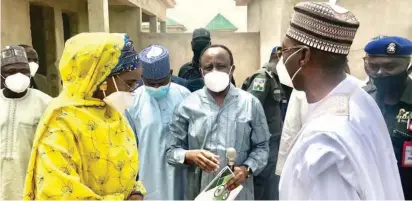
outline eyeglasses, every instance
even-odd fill
[[[118,76],[116,76],[121,82],[129,88],[129,92],[133,92],[134,91],[139,87],[139,83],[137,82],[135,83],[131,86],[128,84],[122,79]]]
[[[287,52],[293,49],[303,48],[304,47],[308,47],[304,45],[295,45],[297,46],[292,46],[287,48],[283,48],[280,50],[282,54],[285,52]]]

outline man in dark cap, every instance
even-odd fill
[[[18,45],[24,48],[27,55],[28,60],[30,68],[31,79],[31,83],[30,86],[35,89],[37,89],[45,93],[50,95],[49,87],[47,84],[47,80],[46,76],[43,75],[38,73],[39,65],[39,57],[37,51],[32,47],[28,45],[22,44]]]
[[[203,77],[200,71],[199,62],[200,56],[202,52],[207,46],[211,45],[211,39],[210,32],[207,29],[201,28],[194,30],[191,43],[193,53],[194,53],[192,61],[185,64],[181,67],[177,76],[187,80],[187,88],[192,92],[200,89],[204,87],[204,82]],[[231,82],[235,85],[234,79],[232,78]]]
[[[279,187],[281,200],[387,200],[403,200],[404,198],[395,156],[385,122],[379,109],[374,100],[359,87],[359,81],[345,73],[348,64],[347,57],[359,26],[359,23],[354,14],[344,8],[337,5],[331,1],[330,3],[318,2],[303,2],[296,4],[289,28],[283,41],[282,48],[283,61],[277,69],[278,74],[280,70],[287,71],[288,77],[287,82],[297,90],[305,92],[308,105],[308,110],[302,122],[302,126],[295,141],[292,141],[291,149],[285,163],[281,174]]]
[[[0,200],[22,200],[24,181],[26,174],[36,128],[42,114],[47,107],[51,97],[38,90],[29,88],[30,84],[30,70],[27,57],[24,48],[17,46],[9,46],[1,52],[1,82],[2,88],[0,91],[0,130],[0,173],[1,177],[0,184]]]
[[[255,73],[244,82],[242,89],[254,95],[261,103],[264,109],[270,133],[271,134],[269,142],[269,155],[268,162],[265,168],[258,176],[254,177],[255,200],[279,200],[278,191],[278,186],[279,178],[273,170],[276,168],[277,157],[279,149],[280,137],[282,131],[283,115],[284,115],[282,109],[286,108],[287,100],[283,87],[280,82],[275,68],[281,56],[281,47],[277,46],[272,49],[269,61],[263,68]]]
[[[365,70],[371,81],[364,89],[375,99],[383,114],[391,139],[395,154],[397,159],[404,195],[406,200],[412,200],[412,151],[407,151],[412,149],[412,80],[408,75],[408,69],[411,65],[412,47],[412,42],[405,38],[393,36],[391,37],[381,37],[368,43],[365,48],[366,55],[364,59],[364,64]]]

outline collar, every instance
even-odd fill
[[[225,105],[232,101],[231,100],[235,99],[239,96],[239,92],[237,88],[231,83],[229,87],[229,90],[224,99],[223,105]],[[216,102],[212,95],[209,92],[206,86],[204,86],[200,95],[204,103],[215,103],[216,105]]]
[[[23,96],[19,98],[9,98],[4,96],[3,91],[5,89],[1,89],[0,92],[0,97],[5,100],[13,100],[18,101],[26,99],[31,93],[31,89],[29,87],[27,90],[27,93]]]
[[[406,86],[402,96],[400,100],[403,102],[404,102],[408,104],[412,104],[412,80],[408,75],[408,77],[406,81]]]

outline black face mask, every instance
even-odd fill
[[[408,75],[406,71],[403,72],[392,76],[378,77],[371,77],[373,84],[376,86],[378,94],[382,95],[390,93],[399,92],[399,91],[404,89],[404,85]]]
[[[194,54],[194,58],[198,60],[200,57],[201,52],[208,46],[210,45],[210,41],[208,40],[199,40],[197,41],[193,41],[192,44],[192,49]]]

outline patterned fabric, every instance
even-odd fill
[[[323,51],[346,55],[348,54],[359,25],[359,23],[353,14],[344,8],[330,3],[308,2],[303,2],[297,4],[294,8],[295,12],[292,18],[290,26],[286,35],[306,45]]]
[[[226,166],[227,162],[225,155],[227,147],[234,147],[237,151],[236,165],[240,165],[244,164],[250,167],[254,175],[258,175],[263,170],[267,163],[269,150],[268,142],[270,134],[263,108],[259,100],[249,93],[242,90],[231,85],[228,93],[221,107],[218,106],[215,101],[206,88],[196,91],[189,96],[178,106],[174,112],[170,126],[171,133],[167,153],[167,159],[169,163],[178,166],[184,166],[185,150],[200,149],[205,149],[219,156],[219,162],[220,166],[218,171],[214,173],[209,173],[201,171],[196,174],[196,166],[192,165],[188,167],[188,180],[187,199],[192,200],[209,184],[220,170]],[[254,196],[253,183],[253,177],[249,177],[242,186],[244,187],[236,199],[243,200],[253,200]]]
[[[169,54],[168,50],[164,47],[159,45],[151,45],[140,52],[139,57],[143,69],[142,70],[142,76],[147,79],[154,80],[159,80],[164,78],[170,75],[170,65]]]
[[[126,71],[131,71],[137,69],[139,66],[138,54],[135,49],[133,45],[133,42],[130,40],[128,35],[126,35],[124,41],[124,45],[121,51],[121,55],[120,55],[118,64],[115,67],[112,71],[110,75],[110,76],[119,74]]]
[[[24,191],[24,200],[43,199],[90,200],[94,199],[117,200],[126,199],[133,189],[146,193],[141,184],[135,182],[139,165],[136,141],[132,130],[123,115],[107,105],[101,100],[92,97],[100,83],[104,81],[118,62],[124,43],[125,34],[91,33],[82,33],[67,41],[59,67],[64,87],[59,97],[53,100],[43,115],[36,132],[33,148],[28,168]]]
[[[7,46],[5,50],[4,48],[1,52],[1,67],[12,64],[17,63],[28,63],[28,61],[27,56],[23,47],[17,46]]]

